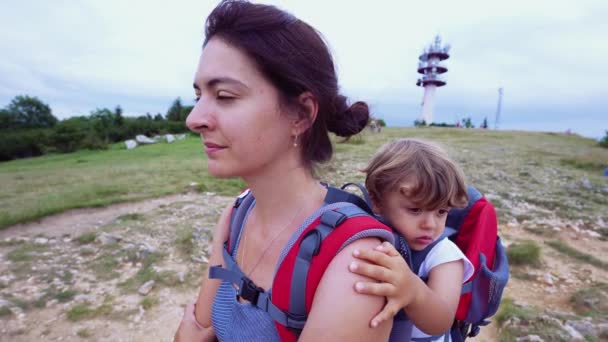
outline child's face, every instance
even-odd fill
[[[443,233],[449,208],[440,208],[433,210],[429,210],[418,207],[399,191],[393,191],[383,196],[379,203],[374,205],[375,211],[389,221],[392,227],[405,238],[410,248],[416,251],[422,250],[438,238]]]

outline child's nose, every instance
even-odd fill
[[[422,218],[421,227],[424,229],[431,229],[435,227],[435,220],[434,215],[430,212],[426,212],[428,213],[424,213]]]

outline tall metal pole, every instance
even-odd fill
[[[501,88],[498,88],[498,100],[496,113],[495,118],[495,124],[494,129],[498,129],[498,125],[499,125],[501,109],[502,105],[503,87],[499,87]]]

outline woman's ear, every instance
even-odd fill
[[[299,95],[298,100],[302,112],[294,122],[294,130],[293,134],[298,135],[302,134],[310,128],[314,122],[318,113],[318,100],[310,91],[306,91]]]

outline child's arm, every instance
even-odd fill
[[[350,270],[355,273],[376,279],[379,283],[361,282],[355,283],[355,289],[358,293],[375,295],[387,297],[387,302],[383,310],[373,318],[371,324],[375,326],[384,320],[391,319],[402,307],[417,327],[429,335],[443,334],[451,327],[459,301],[464,270],[463,262],[459,260],[442,264],[433,268],[430,272],[427,286],[417,275],[413,273],[398,252],[388,243],[384,243],[373,250],[359,250],[353,255],[360,259],[368,261],[376,265],[355,263],[350,266]]]

